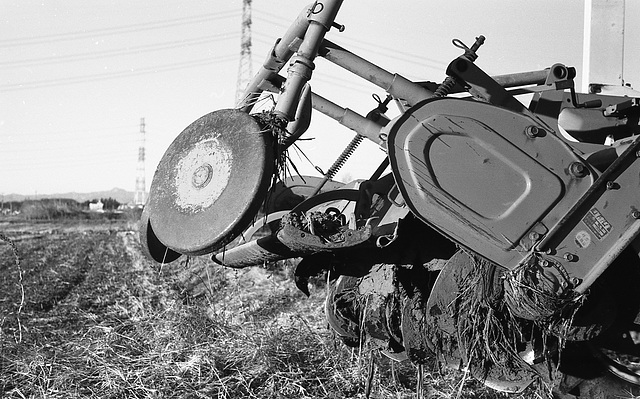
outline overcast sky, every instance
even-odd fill
[[[135,185],[140,119],[146,119],[146,182],[148,190],[156,166],[171,141],[194,120],[211,111],[234,106],[240,47],[241,0],[163,1],[99,0],[0,0],[0,194],[25,194],[97,191],[116,187],[133,190]],[[581,68],[582,60],[583,2],[579,0],[511,1],[406,0],[393,7],[388,0],[346,0],[336,21],[347,26],[342,34],[333,29],[327,37],[388,70],[415,80],[442,81],[446,65],[461,52],[450,43],[456,37],[470,45],[480,33],[488,39],[479,52],[478,65],[491,75],[542,69],[558,62]],[[385,94],[379,89],[319,59],[312,81],[313,90],[341,105],[365,115],[375,104],[370,94]],[[279,0],[253,0],[253,66],[256,71],[274,42],[309,1]],[[323,116],[314,114],[312,125],[303,148],[314,164],[326,170],[354,133]],[[344,178],[367,177],[384,155],[371,143],[358,150],[338,177]],[[640,88],[640,45],[626,45],[625,79]],[[628,1],[627,36],[639,38],[640,2]],[[314,171],[311,162],[293,157],[298,167],[307,173]]]

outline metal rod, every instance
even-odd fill
[[[344,126],[369,139],[377,144],[381,142],[379,135],[383,126],[374,122],[355,112],[347,108],[344,108],[317,94],[312,92],[312,107],[316,110],[324,114],[337,121]]]
[[[528,85],[540,85],[544,84],[551,68],[547,68],[542,70],[509,74],[503,75],[491,76],[497,83],[506,88],[516,87]]]
[[[412,82],[400,75],[389,72],[378,66],[356,55],[334,43],[325,39],[319,51],[319,55],[331,62],[380,87],[393,96],[407,101],[410,105],[414,105],[423,100],[433,97],[434,93],[416,83]]]

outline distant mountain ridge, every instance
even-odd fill
[[[79,202],[89,201],[94,199],[107,198],[112,198],[123,204],[125,204],[133,202],[134,196],[134,192],[118,188],[114,188],[107,191],[101,191],[86,193],[81,193],[73,192],[54,194],[39,194],[35,196],[16,194],[8,194],[3,195],[4,202],[15,201],[20,201],[38,199],[61,198],[65,198],[72,199]]]

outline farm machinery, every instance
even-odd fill
[[[415,82],[377,66],[325,38],[330,29],[343,29],[335,20],[341,0],[321,0],[305,8],[282,37],[277,40],[236,107],[212,112],[191,123],[170,145],[157,167],[141,220],[141,242],[148,257],[164,264],[186,256],[210,254],[216,263],[237,269],[296,257],[295,284],[307,295],[309,277],[328,272],[328,291],[325,307],[328,323],[347,346],[368,346],[395,360],[423,365],[436,358],[443,364],[464,371],[498,391],[520,392],[536,383],[563,396],[596,397],[621,384],[631,393],[640,382],[640,151],[640,93],[627,87],[614,95],[601,92],[577,93],[574,85],[575,69],[559,63],[540,70],[491,77],[474,63],[485,38],[480,35],[470,47],[455,39],[462,54],[449,63],[445,82]],[[313,112],[325,113],[357,135],[322,178],[290,174],[287,152],[309,128]],[[322,57],[386,91],[365,117],[310,91],[315,57]],[[368,179],[342,184],[332,178],[363,138],[377,143],[386,155]],[[264,92],[276,97],[273,108],[254,113],[255,104]],[[387,118],[388,107],[397,106],[399,116]],[[522,94],[531,99],[527,107],[516,98]]]

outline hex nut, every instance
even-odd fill
[[[569,165],[569,171],[574,177],[581,178],[586,176],[590,173],[588,169],[583,163],[579,162],[574,162]]]

